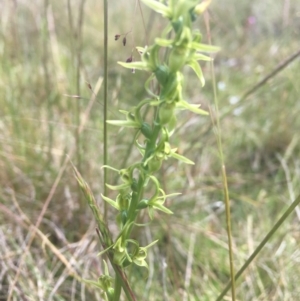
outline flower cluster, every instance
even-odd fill
[[[205,8],[210,1],[204,1],[199,4],[199,0],[172,0],[166,1],[142,0],[146,5],[169,20],[169,24],[163,32],[161,37],[155,39],[153,45],[144,47],[137,47],[137,51],[142,55],[140,61],[118,63],[125,68],[148,71],[151,75],[144,86],[149,93],[149,98],[143,99],[128,111],[119,111],[126,117],[122,120],[109,120],[108,124],[136,129],[135,144],[141,155],[141,160],[123,169],[119,170],[109,166],[103,166],[118,173],[121,181],[119,185],[107,185],[108,188],[118,192],[115,200],[103,195],[102,196],[105,201],[118,211],[117,220],[120,228],[120,232],[117,238],[105,251],[109,251],[112,256],[114,264],[122,268],[134,264],[147,268],[146,257],[148,248],[153,245],[156,241],[145,247],[141,247],[138,242],[130,237],[132,229],[135,225],[137,216],[141,210],[148,210],[149,218],[153,219],[155,209],[168,214],[173,214],[164,204],[167,197],[178,195],[178,193],[166,195],[154,173],[160,169],[163,161],[172,157],[188,164],[194,164],[191,160],[177,153],[177,148],[171,148],[170,138],[176,126],[176,111],[186,109],[198,114],[208,114],[197,105],[188,103],[183,97],[183,84],[184,78],[182,70],[185,65],[192,68],[199,79],[202,86],[204,85],[204,78],[198,61],[210,61],[211,57],[204,54],[218,51],[218,48],[210,45],[203,44],[201,34],[196,30],[192,31],[192,23]],[[144,121],[142,112],[145,105],[154,108],[153,121]],[[144,189],[148,186],[154,191],[152,197],[144,198]],[[159,85],[158,93],[151,89],[153,80]],[[162,60],[160,55],[163,50],[167,50],[167,59]],[[139,139],[142,134],[143,139]]]

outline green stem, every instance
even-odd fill
[[[130,287],[126,277],[124,273],[120,268],[120,267],[113,263],[113,260],[110,255],[110,258],[109,258],[116,275],[116,278],[119,278],[119,281],[124,291],[128,301],[136,301],[136,299],[133,292]]]
[[[108,146],[107,139],[107,106],[108,84],[108,4],[107,0],[103,0],[104,6],[104,13],[103,11],[104,17],[104,93],[103,97],[104,99],[103,104],[104,108],[103,129],[103,165],[107,165],[108,161],[107,156],[107,150]],[[107,169],[104,169],[104,195],[108,195],[108,190],[105,184],[107,183]],[[108,206],[106,202],[104,202],[104,219],[107,220],[107,208]]]
[[[161,130],[161,126],[159,122],[158,114],[156,114],[156,117],[154,122],[153,133],[151,139],[147,144],[145,154],[143,160],[144,163],[152,154],[155,149],[156,145],[156,142],[158,137]]]
[[[236,293],[235,286],[236,288],[234,277],[234,270],[233,255],[232,240],[231,221],[230,204],[229,193],[227,177],[225,165],[223,163],[222,165],[222,172],[224,196],[225,199],[226,217],[227,233],[228,237],[229,257],[230,271],[231,279],[232,279],[231,283],[232,299],[234,301],[236,300]]]
[[[115,284],[114,291],[114,301],[118,301],[120,300],[121,292],[122,285],[122,281],[118,273],[116,273],[115,283],[113,284]]]
[[[144,175],[140,174],[139,176],[138,185],[138,191],[133,193],[130,205],[128,212],[128,222],[130,223],[134,221],[137,215],[136,210],[138,203],[141,199],[143,194],[144,185],[145,181]]]
[[[138,203],[142,198],[144,188],[145,178],[144,174],[140,174],[139,176],[138,185],[138,191],[134,193],[133,194],[131,202],[128,213],[128,218],[130,223],[134,221],[136,217],[137,214],[136,210]],[[161,129],[161,125],[159,123],[159,118],[157,113],[156,116],[154,123],[153,129],[153,133],[151,138],[148,142],[146,146],[145,154],[143,158],[142,162],[145,162],[152,154],[155,151],[156,143],[158,137]]]
[[[217,141],[218,147],[218,151],[220,156],[220,160],[222,173],[222,180],[223,184],[224,198],[226,217],[226,224],[228,241],[228,245],[229,253],[228,251],[230,271],[231,283],[231,289],[232,301],[236,301],[236,288],[234,276],[235,271],[234,270],[233,252],[232,241],[231,220],[230,203],[228,183],[227,179],[225,163],[223,152],[221,132],[219,112],[218,103],[217,91],[216,86],[216,80],[215,76],[214,65],[211,61],[211,69],[213,86],[214,100],[215,107],[217,115],[216,122],[216,129],[215,133]],[[206,22],[207,27],[207,31],[210,32],[209,23],[210,22]],[[211,44],[210,34],[209,36],[209,43]],[[212,118],[213,124],[214,122]]]
[[[244,264],[236,274],[234,278],[235,281],[239,278],[254,259],[266,244],[267,243],[282,224],[294,210],[300,202],[300,194],[295,200],[288,208],[281,217],[272,228],[259,245]],[[231,286],[231,280],[226,286],[222,292],[215,301],[221,301],[230,288]]]

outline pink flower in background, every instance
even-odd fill
[[[248,26],[252,26],[256,24],[256,17],[254,16],[249,16],[247,20]]]

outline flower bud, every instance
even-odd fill
[[[106,292],[109,300],[113,300],[114,298],[114,288],[110,287],[111,288],[108,288]]]
[[[189,50],[187,48],[183,47],[175,47],[171,52],[169,58],[169,64],[170,72],[176,72],[180,70],[185,64],[187,60],[189,54]]]
[[[152,129],[150,125],[148,123],[144,122],[143,122],[140,131],[141,129],[142,134],[147,138],[150,139],[152,136]]]
[[[173,21],[172,20],[172,24],[171,22],[173,28],[176,33],[181,31],[183,27],[183,22],[182,18],[177,19],[179,20]]]
[[[173,103],[167,103],[165,102],[161,104],[159,108],[159,120],[161,125],[165,125],[168,124],[173,117],[174,113],[175,104]]]
[[[144,209],[148,207],[149,200],[145,199],[143,199],[138,203],[137,208],[137,209],[141,210],[139,209]]]
[[[157,80],[161,86],[165,86],[168,80],[169,76],[169,70],[168,66],[164,65],[161,65],[156,69],[155,74]]]
[[[177,122],[177,120],[175,115],[174,113],[168,124],[168,128],[167,126],[169,132],[171,132],[175,129]]]
[[[138,192],[138,184],[136,180],[136,179],[133,178],[132,180],[131,189],[133,192]]]
[[[121,213],[121,217],[122,225],[125,225],[127,221],[128,217],[128,213],[127,210],[122,210]]]
[[[151,173],[158,171],[161,167],[162,163],[162,160],[154,156],[148,163],[147,165],[148,167],[148,171]]]

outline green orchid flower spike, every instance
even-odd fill
[[[193,22],[207,7],[211,0],[166,0],[162,1],[148,0],[141,0],[144,4],[161,15],[168,20],[168,24],[159,37],[155,38],[153,44],[136,48],[140,56],[140,61],[124,62],[118,62],[124,68],[135,69],[139,72],[146,72],[149,76],[145,84],[145,89],[149,95],[147,99],[138,100],[131,109],[119,111],[124,117],[120,120],[109,120],[108,124],[125,128],[129,131],[134,131],[134,144],[140,154],[140,158],[134,163],[119,170],[110,166],[103,166],[119,174],[119,184],[105,183],[111,191],[111,195],[101,195],[103,200],[117,211],[118,234],[113,236],[107,233],[108,227],[102,225],[103,219],[98,218],[100,226],[106,231],[103,236],[106,240],[103,244],[103,251],[98,255],[106,253],[117,276],[113,279],[109,276],[106,262],[104,276],[100,280],[90,283],[100,288],[105,292],[107,300],[120,300],[120,282],[128,300],[137,300],[129,289],[129,284],[125,282],[124,271],[133,264],[148,269],[147,256],[149,248],[158,241],[153,241],[145,247],[141,247],[139,242],[131,237],[133,228],[141,225],[136,221],[139,214],[146,210],[150,221],[162,214],[174,214],[165,204],[167,198],[176,197],[179,193],[165,194],[156,175],[165,161],[178,160],[186,164],[194,164],[192,161],[177,152],[177,147],[173,147],[172,138],[180,111],[185,110],[201,115],[209,114],[200,108],[200,104],[191,104],[184,96],[184,76],[182,71],[185,66],[192,68],[199,80],[199,86],[204,86],[205,82],[203,73],[199,62],[213,60],[209,54],[217,52],[220,48],[202,43],[202,34],[197,30],[192,28]],[[95,208],[95,202],[93,198],[92,211],[98,214]],[[115,287],[119,289],[114,291],[111,282],[115,281]],[[81,186],[86,187],[85,185],[78,176]],[[147,108],[147,121],[144,116]],[[161,54],[165,53],[164,60]]]

